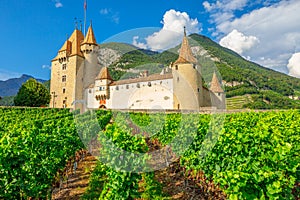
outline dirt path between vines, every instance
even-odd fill
[[[167,194],[172,199],[188,200],[193,199],[202,200],[212,199],[221,200],[226,199],[224,194],[220,190],[216,190],[215,192],[210,191],[214,188],[208,184],[193,180],[193,178],[189,178],[184,174],[184,170],[179,164],[178,159],[174,158],[171,148],[169,154],[161,156],[154,156],[149,164],[169,166],[167,167],[160,167],[159,166],[160,170],[155,171],[155,179],[160,182],[163,186],[163,193]],[[95,156],[87,155],[83,160],[79,162],[76,174],[70,173],[69,176],[68,185],[65,181],[61,186],[61,188],[55,188],[52,196],[52,200],[78,200],[83,195],[87,188],[89,183],[89,179],[92,172],[96,166],[97,160]],[[150,151],[161,149],[162,147],[158,140],[147,140],[147,144]],[[131,124],[130,123],[131,128],[133,128],[133,135],[139,133],[140,129]],[[94,144],[92,150],[98,149],[99,144]],[[142,134],[146,136],[147,132]]]
[[[83,160],[79,162],[78,167],[76,171],[76,173],[69,173],[68,184],[66,180],[61,184],[61,188],[55,188],[53,191],[52,196],[52,200],[75,200],[80,199],[80,197],[86,190],[88,186],[90,176],[96,165],[97,161],[97,160],[94,156],[88,155],[83,159]]]

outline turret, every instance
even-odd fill
[[[98,58],[97,60],[98,55],[98,51],[99,47],[96,41],[94,34],[93,29],[91,24],[83,41],[81,44],[81,52],[82,52],[85,59],[84,71],[83,78],[83,88],[87,88],[90,84],[92,84],[96,77],[96,76],[100,70],[100,66],[98,64]]]
[[[92,23],[88,29],[88,31],[82,43],[81,44],[81,50],[84,54],[88,54],[92,52],[96,46],[98,46],[95,38],[92,26]]]
[[[178,59],[172,64],[173,83],[174,89],[174,109],[193,110],[198,110],[203,103],[202,79],[200,73],[200,67],[197,63],[197,59],[193,55],[187,38],[185,28],[184,30],[184,34]]]
[[[106,100],[110,99],[109,86],[110,84],[113,80],[110,75],[107,67],[103,67],[98,75],[95,80],[95,97],[96,99],[99,103],[99,107],[101,108],[105,108],[107,107],[106,102]]]
[[[224,91],[221,86],[219,81],[215,72],[214,71],[212,78],[211,85],[210,83],[211,101],[211,106],[220,109],[225,109],[226,107],[225,99],[225,95]]]

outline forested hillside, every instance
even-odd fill
[[[210,39],[204,36],[196,34],[192,34],[189,38],[192,50],[196,56],[201,67],[201,72],[206,85],[209,86],[213,72],[217,70],[220,80],[223,80],[223,85],[226,92],[226,96],[228,100],[233,97],[243,97],[240,99],[250,99],[239,104],[237,108],[273,109],[276,108],[300,108],[300,101],[298,100],[300,91],[300,79],[292,77],[282,73],[269,69],[247,60],[242,57],[235,52],[221,46]],[[112,75],[115,80],[138,76],[141,71],[147,70],[151,73],[159,73],[163,68],[168,66],[177,59],[179,46],[160,53],[147,50],[143,50],[135,48],[130,45],[122,44],[119,49],[117,43],[106,44],[105,48],[111,48],[119,51],[119,58],[109,64],[109,69]]]

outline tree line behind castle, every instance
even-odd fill
[[[232,97],[248,95],[252,98],[252,102],[246,102],[242,106],[245,108],[254,108],[259,109],[272,108],[299,108],[299,101],[290,99],[291,95],[296,100],[299,95],[300,87],[300,83],[299,79],[291,77],[281,73],[262,67],[255,63],[250,62],[244,59],[234,52],[219,45],[208,38],[197,34],[192,34],[189,38],[196,42],[212,56],[210,57],[218,58],[218,60],[214,62],[222,77],[225,88],[227,99]],[[135,76],[136,74],[119,70],[116,66],[120,66],[120,63],[127,63],[126,65],[122,65],[119,68],[129,69],[144,65],[148,63],[159,63],[155,69],[157,70],[152,73],[158,72],[159,67],[168,65],[170,62],[174,62],[178,56],[176,52],[179,47],[174,47],[176,48],[160,53],[136,49],[132,49],[131,51],[120,56],[119,60],[116,61],[108,66],[110,74],[115,81],[126,74],[126,78],[131,75]],[[209,80],[211,78],[212,70],[209,66],[211,66],[212,61],[204,57],[200,57],[200,61],[204,71],[203,75],[205,80]],[[103,48],[112,49],[117,51],[121,49],[121,51],[125,52],[133,46],[119,43],[107,43],[101,45]],[[14,105],[13,97],[3,97],[0,101],[0,105]],[[231,84],[236,82],[240,84],[237,85]],[[207,85],[206,81],[204,84]]]

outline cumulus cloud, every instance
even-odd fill
[[[146,49],[147,47],[148,46],[144,43],[137,41],[139,40],[139,36],[135,36],[134,35],[132,44],[137,47],[142,49]]]
[[[21,76],[21,74],[16,72],[9,71],[4,69],[0,69],[0,80],[4,81],[12,78],[16,78]]]
[[[290,59],[289,59],[287,67],[288,67],[289,71],[289,75],[294,76],[300,78],[300,52],[296,53],[294,53]]]
[[[220,45],[221,45],[234,51],[240,54],[241,55],[246,51],[250,49],[259,43],[259,39],[253,36],[247,36],[240,32],[235,29],[234,30],[220,40]]]
[[[182,39],[184,27],[186,27],[187,34],[192,33],[197,33],[201,32],[200,25],[197,19],[193,19],[185,12],[176,11],[173,9],[171,9],[164,14],[162,22],[163,26],[161,30],[152,34],[145,38],[146,43],[142,44],[138,44],[141,46],[142,45],[152,50],[156,51],[165,50],[174,46],[180,43],[181,39]]]
[[[286,72],[288,61],[296,49],[300,49],[300,27],[299,22],[300,4],[300,0],[293,0],[279,1],[269,0],[266,4],[262,4],[262,1],[255,1],[250,5],[250,0],[243,9],[251,10],[246,14],[239,16],[232,9],[226,12],[229,16],[222,19],[217,17],[216,15],[221,16],[216,10],[221,9],[216,5],[207,3],[203,5],[210,14],[212,22],[216,28],[213,30],[214,34],[218,40],[231,33],[234,28],[245,35],[250,35],[259,38],[259,42],[255,47],[243,52],[245,57],[251,57],[251,60],[267,67],[284,72]],[[236,6],[236,8],[242,9],[242,6]],[[226,0],[219,0],[222,4]],[[256,2],[256,6],[252,5]]]
[[[64,7],[63,6],[63,5],[60,0],[53,0],[54,4],[55,2],[55,7],[58,8]]]

